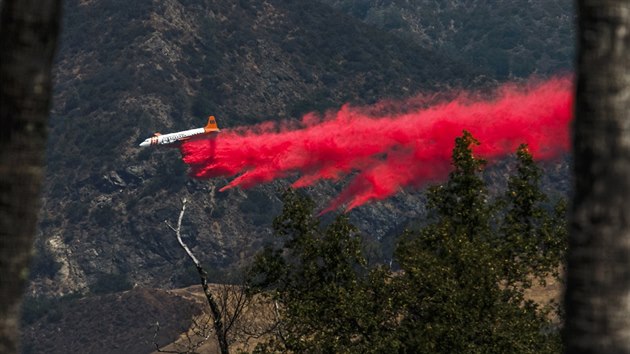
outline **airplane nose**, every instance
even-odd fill
[[[147,139],[138,145],[141,147],[149,146],[150,144],[149,139]]]

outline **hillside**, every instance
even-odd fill
[[[196,303],[174,293],[155,289],[137,288],[125,292],[56,303],[51,306],[23,326],[22,353],[29,353],[139,353],[151,353],[155,348],[155,343],[163,346],[176,340],[180,334],[188,329],[192,317],[201,314],[203,307]],[[159,331],[155,331],[159,322]]]
[[[268,239],[270,222],[281,206],[276,193],[287,185],[281,182],[247,190],[216,191],[226,180],[191,181],[176,149],[140,150],[136,144],[156,131],[175,131],[202,125],[209,114],[216,115],[221,127],[228,128],[265,121],[296,118],[307,111],[338,107],[345,102],[370,103],[383,98],[400,98],[420,92],[492,83],[462,62],[379,30],[324,4],[278,0],[229,3],[218,1],[65,1],[64,29],[55,72],[56,81],[47,160],[47,175],[30,294],[57,294],[116,291],[128,288],[132,284],[167,288],[194,283],[194,275],[163,221],[176,219],[182,196],[191,201],[184,223],[184,233],[192,236],[189,243],[218,280],[228,278],[227,269],[242,263]],[[353,220],[376,239],[422,211],[415,196],[403,193],[398,197],[353,212]],[[325,201],[338,186],[323,184],[309,191],[317,198]]]
[[[210,314],[200,285],[190,287],[166,291],[157,289],[137,288],[122,293],[97,296],[60,302],[40,313],[33,311],[37,306],[30,307],[29,313],[36,316],[24,325],[23,342],[23,354],[38,353],[138,353],[155,353],[155,342],[164,350],[176,350],[183,351],[188,348],[190,343],[195,344],[202,343],[197,351],[203,353],[213,353],[218,352],[216,340],[212,336],[207,342],[192,333],[187,337],[183,334],[198,329],[190,320],[196,318],[199,324],[204,324]],[[549,278],[545,287],[537,286],[529,291],[526,297],[543,305],[553,301],[559,301],[562,294],[562,287],[555,278]],[[233,350],[252,350],[260,338],[246,335],[235,339]],[[244,321],[249,325],[254,316],[263,321],[268,318],[264,316],[264,306],[257,303],[244,314]],[[156,334],[156,322],[160,327]],[[214,291],[218,285],[212,285]]]
[[[566,0],[516,2],[451,1],[447,2],[419,1],[325,0],[321,2],[184,0],[139,1],[65,0],[63,35],[57,58],[54,105],[50,125],[46,182],[27,306],[24,352],[151,352],[155,321],[160,321],[159,344],[183,340],[182,334],[205,308],[189,296],[190,289],[163,291],[198,283],[197,275],[164,221],[176,222],[183,196],[189,201],[183,225],[185,239],[210,272],[211,281],[220,282],[238,277],[238,270],[262,244],[271,242],[271,220],[281,211],[280,192],[290,184],[292,178],[248,190],[217,191],[228,182],[223,179],[200,181],[190,179],[177,149],[141,149],[136,145],[156,131],[167,132],[202,126],[208,114],[216,115],[222,130],[263,122],[295,119],[307,112],[337,108],[344,103],[369,104],[384,98],[400,98],[447,89],[489,87],[508,78],[519,79],[533,74],[546,75],[572,68],[572,9]],[[357,208],[350,213],[351,222],[363,230],[369,261],[387,261],[403,228],[423,221],[424,199],[422,191],[407,190],[390,199]],[[545,190],[562,193],[569,189],[568,160],[546,163]],[[325,182],[306,190],[322,206],[344,186]],[[485,176],[498,191],[510,173],[507,161],[493,165]],[[557,296],[559,284],[535,290],[527,296],[539,302]],[[72,293],[69,298],[54,299]]]
[[[422,0],[418,1],[336,0],[321,0],[324,2],[387,33],[391,33],[437,51],[441,51],[465,61],[472,67],[497,79],[527,77],[533,74],[548,75],[571,70],[573,64],[574,42],[574,2],[567,0],[531,0],[526,2],[465,0],[443,1]]]

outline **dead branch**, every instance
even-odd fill
[[[154,334],[153,343],[157,352],[161,353],[180,354],[196,354],[198,349],[205,343],[208,341],[213,332],[213,330],[209,324],[210,320],[208,317],[206,323],[201,324],[193,317],[192,321],[193,323],[190,329],[184,335],[186,338],[187,344],[185,345],[174,343],[174,346],[178,349],[170,350],[160,348],[157,342],[157,338],[160,328],[159,322],[156,322],[156,328]],[[188,333],[192,331],[192,336]]]
[[[229,345],[224,327],[222,313],[221,309],[218,304],[208,286],[208,275],[206,271],[187,245],[184,242],[181,236],[181,226],[186,207],[187,200],[183,197],[182,202],[182,208],[180,212],[176,228],[173,227],[165,220],[166,225],[176,233],[177,240],[188,256],[194,263],[200,278],[201,285],[210,308],[213,319],[214,330],[218,341],[220,349],[222,354],[229,354]]]
[[[209,319],[212,323],[211,327],[208,323],[201,325],[193,318],[193,326],[185,335],[188,345],[181,345],[183,351],[160,350],[155,340],[153,340],[158,352],[169,353],[195,353],[213,334],[217,340],[222,354],[228,353],[230,344],[240,340],[244,344],[248,343],[250,339],[258,339],[275,331],[277,321],[272,319],[273,313],[271,309],[271,304],[262,297],[253,296],[247,293],[246,286],[231,284],[222,284],[214,286],[211,291],[208,282],[208,275],[201,263],[182,238],[182,223],[188,201],[184,197],[177,222],[175,227],[165,220],[165,224],[175,233],[179,245],[186,253],[197,269],[204,294],[210,309]]]

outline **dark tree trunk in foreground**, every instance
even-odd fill
[[[0,353],[17,353],[19,338],[18,324],[20,300],[27,277],[36,220],[39,209],[39,197],[46,137],[46,130],[51,94],[51,65],[57,41],[60,13],[60,0],[1,0],[0,20]]]
[[[574,129],[575,191],[569,246],[567,291],[565,297],[566,314],[565,349],[567,353],[630,353],[630,2],[618,0],[579,0],[578,4],[579,26],[579,39],[577,75],[576,116]]]

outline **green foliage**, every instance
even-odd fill
[[[510,284],[528,282],[532,275],[541,280],[548,274],[554,272],[557,268],[559,260],[566,250],[566,236],[565,218],[566,206],[564,200],[558,201],[551,212],[545,208],[548,198],[540,189],[541,170],[535,163],[525,144],[521,145],[516,152],[517,164],[516,174],[510,177],[508,181],[508,188],[502,201],[505,213],[500,226],[500,232],[502,236],[495,245],[504,260],[505,271],[511,276],[507,280]]]
[[[289,350],[295,352],[382,352],[387,346],[382,345],[387,342],[379,339],[385,335],[393,335],[393,317],[389,316],[391,303],[377,301],[386,291],[385,283],[390,274],[380,269],[368,270],[360,246],[357,229],[349,223],[346,216],[340,216],[323,229],[315,215],[312,201],[289,190],[285,195],[284,212],[274,220],[274,232],[285,241],[283,249],[267,248],[259,254],[249,272],[249,284],[254,291],[262,291],[279,304],[282,318],[279,335],[258,347],[256,352],[272,352]]]
[[[562,259],[566,242],[566,230],[562,203],[558,203],[553,211],[548,207],[547,198],[539,189],[541,172],[524,146],[519,147],[516,156],[516,173],[510,177],[505,195],[493,204],[489,199],[485,184],[479,176],[486,162],[474,156],[472,148],[480,143],[466,131],[457,140],[452,156],[453,170],[445,184],[430,188],[428,195],[431,220],[418,230],[405,232],[395,252],[400,272],[382,266],[368,267],[356,229],[341,215],[324,228],[314,215],[313,201],[292,191],[286,192],[283,213],[274,220],[274,233],[285,241],[282,248],[267,248],[258,254],[249,272],[249,290],[269,296],[277,304],[280,318],[275,336],[258,346],[257,352],[370,353],[390,352],[463,353],[552,353],[561,351],[559,336],[549,318],[550,308],[526,299],[525,290],[531,287],[533,278],[543,279],[556,271]]]
[[[486,164],[485,160],[477,158],[472,155],[472,145],[479,145],[478,141],[468,132],[464,131],[463,136],[456,139],[456,145],[452,154],[454,169],[450,174],[448,182],[443,186],[431,187],[428,196],[430,209],[434,209],[440,216],[448,216],[452,219],[451,226],[456,229],[452,232],[466,231],[472,237],[479,234],[488,232],[489,208],[487,202],[488,198],[485,185],[477,173],[481,171]],[[457,230],[461,228],[466,230]]]
[[[465,131],[463,137],[457,139],[453,155],[454,170],[445,186],[432,188],[429,192],[430,207],[435,213],[433,223],[415,232],[407,232],[395,252],[403,273],[393,281],[403,305],[403,319],[400,324],[403,348],[422,352],[443,353],[463,352],[470,353],[498,353],[513,352],[526,353],[559,352],[559,333],[547,330],[552,325],[547,317],[548,310],[533,302],[525,300],[524,291],[532,285],[528,277],[549,275],[559,265],[565,239],[564,233],[548,230],[550,217],[543,209],[544,196],[538,188],[540,171],[523,145],[517,152],[517,174],[510,178],[503,208],[491,205],[479,173],[484,162],[472,156],[471,145],[479,143]]]

